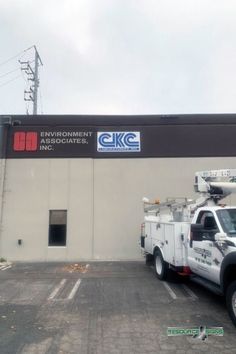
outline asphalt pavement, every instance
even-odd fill
[[[153,267],[148,267],[142,262],[88,262],[86,263],[39,263],[35,264],[21,263],[0,267],[0,354],[7,354],[88,354],[98,354],[167,353],[188,354],[205,352],[210,353],[236,353],[236,329],[232,324],[227,313],[224,299],[213,294],[197,285],[182,279],[173,277],[164,282],[157,279]],[[204,331],[221,327],[221,336],[213,334],[203,337],[198,335],[200,331]],[[198,330],[194,336],[190,330]],[[173,331],[173,327],[177,327],[177,331]]]

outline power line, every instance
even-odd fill
[[[21,52],[16,55],[0,63],[0,67],[1,66],[16,58],[19,57],[20,53],[21,54],[23,53]]]
[[[18,57],[22,54],[23,54],[35,46],[32,46],[20,52],[6,60],[0,63],[0,67],[1,66]]]
[[[20,70],[20,67],[17,67],[19,68],[10,71],[4,74],[0,75],[0,79],[10,74],[19,70]]]
[[[35,45],[34,45],[22,51],[0,63],[0,66],[4,65],[17,58],[21,66],[20,69],[20,75],[13,77],[7,81],[0,84],[0,88],[16,80],[22,76],[26,84],[26,88],[24,91],[24,98],[26,105],[27,114],[29,114],[29,102],[31,101],[33,104],[33,115],[37,115],[38,87],[40,87],[39,82],[39,67],[43,65],[41,58]],[[28,61],[30,60],[23,60],[27,52],[33,48],[34,50],[34,60]],[[4,73],[0,75],[0,79],[1,79],[19,70],[19,68],[17,68]],[[41,112],[43,111],[43,107],[41,91],[40,96]],[[27,80],[23,74],[23,72],[27,75]],[[30,63],[34,63],[33,67]]]
[[[21,69],[20,67],[17,68],[12,70],[5,73],[1,75],[0,74],[0,79],[6,76],[11,74],[12,73],[20,70],[21,72],[22,73]],[[32,60],[28,62],[30,63],[28,64],[30,64],[35,61],[33,60]],[[22,76],[24,79],[25,81],[25,79],[23,75],[23,73]],[[19,62],[20,64],[20,61]]]
[[[6,82],[0,85],[0,87],[2,87],[12,82],[13,81],[14,81],[20,77],[22,76],[20,75],[19,75],[15,77],[10,80],[9,80]]]

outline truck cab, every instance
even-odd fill
[[[195,214],[191,224],[191,228],[189,236],[188,259],[188,264],[192,272],[219,285],[221,284],[220,273],[222,262],[230,252],[236,252],[236,208],[234,207],[214,206],[216,207],[209,207],[199,208]]]

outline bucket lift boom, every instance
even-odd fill
[[[199,198],[196,200],[184,198],[169,198],[164,202],[155,201],[154,203],[149,202],[148,198],[143,198],[144,206],[144,211],[146,212],[158,214],[164,209],[169,209],[172,211],[188,209],[191,215],[197,208],[207,205],[216,205],[218,201],[228,196],[232,193],[236,193],[236,169],[222,169],[220,170],[215,170],[196,172],[195,175],[194,191],[200,194]]]
[[[232,193],[236,193],[236,169],[224,169],[220,170],[214,170],[208,171],[196,172],[195,177],[195,191],[201,194],[201,196],[205,195],[212,199],[217,203],[216,201],[224,198]]]

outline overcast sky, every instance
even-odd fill
[[[53,114],[146,114],[197,113],[221,113],[236,112],[236,0],[43,0],[0,0],[0,114],[25,114],[24,90],[26,86],[26,76],[20,72],[19,60],[34,60],[34,50],[22,51],[35,44],[43,61],[40,71],[40,85],[38,113]],[[32,105],[29,104],[29,111],[32,112]],[[5,60],[17,56],[6,63]]]

